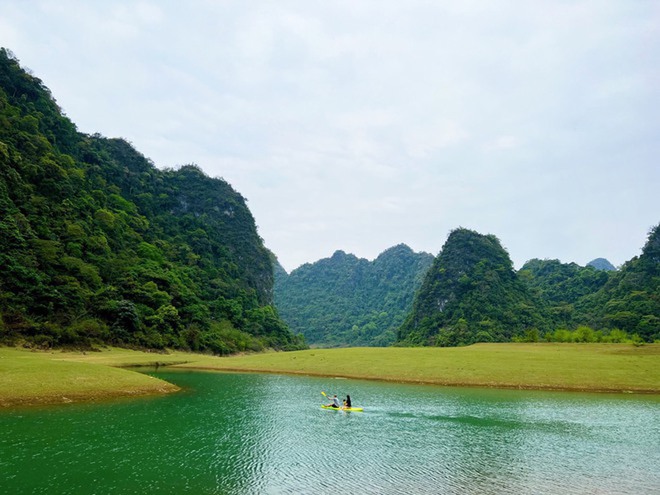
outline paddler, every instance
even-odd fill
[[[337,408],[341,408],[341,405],[338,398],[336,394],[335,394],[331,400],[332,400],[332,403],[327,405],[330,407]]]

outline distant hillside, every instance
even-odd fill
[[[399,330],[398,341],[404,345],[436,345],[449,346],[492,341],[499,342],[510,341],[513,337],[522,335],[529,328],[545,329],[545,320],[542,316],[539,303],[515,272],[509,256],[495,236],[482,234],[466,229],[460,228],[451,232],[439,255],[435,259],[415,297],[412,310]]]
[[[627,262],[618,271],[613,272],[606,284],[597,292],[581,300],[578,309],[593,326],[608,328],[617,328],[632,334],[636,334],[648,343],[660,339],[660,223],[651,230],[641,255]]]
[[[189,165],[176,170],[160,170],[125,141],[78,133],[74,124],[65,117],[42,82],[21,69],[13,55],[3,48],[0,52],[0,269],[0,339],[8,342],[28,341],[41,345],[87,345],[97,342],[160,348],[165,346],[224,353],[265,347],[296,348],[303,343],[289,331],[272,306],[273,270],[269,252],[265,249],[243,197],[224,181],[207,177],[197,166]]]
[[[596,258],[588,263],[587,265],[595,268],[599,270],[608,271],[615,271],[616,269],[607,259],[603,258]]]
[[[556,260],[530,260],[516,273],[507,254],[495,236],[483,235],[464,229],[457,229],[450,234],[440,253],[436,258],[415,298],[412,310],[399,330],[398,345],[434,345],[449,346],[491,341],[620,342],[651,342],[660,340],[660,224],[652,229],[641,256],[634,258],[617,271],[603,271],[590,266],[582,267],[574,263],[563,264]]]
[[[383,252],[372,262],[341,251],[336,251],[332,257],[299,267],[288,275],[281,269],[276,271],[275,286],[275,303],[282,317],[294,332],[303,334],[308,343],[326,346],[380,346],[392,344],[396,337],[396,331],[411,307],[414,294],[434,257],[429,253],[414,253],[408,246],[398,245]]]
[[[518,273],[521,279],[544,306],[549,325],[553,328],[573,328],[579,324],[584,324],[588,321],[583,314],[576,310],[576,306],[583,298],[600,290],[609,281],[609,272],[598,269],[592,266],[582,267],[574,263],[564,264],[557,260],[544,260],[535,259],[527,261]]]

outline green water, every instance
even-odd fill
[[[659,397],[461,389],[357,381],[250,374],[201,373],[165,371],[156,375],[186,388],[184,392],[163,397],[94,404],[0,411],[0,493],[15,494],[262,494],[353,493],[370,494],[643,494],[660,493],[660,401]],[[354,404],[366,407],[364,413],[348,413],[321,409],[321,390],[340,395],[350,392]]]

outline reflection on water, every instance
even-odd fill
[[[115,494],[152,493],[238,494],[285,493],[447,493],[629,494],[660,493],[660,397],[460,389],[342,380],[247,374],[201,373],[166,371],[156,375],[186,388],[183,393],[157,398],[0,412],[0,493],[81,493]],[[365,406],[363,414],[320,409],[322,390],[342,396],[349,392],[355,405]]]

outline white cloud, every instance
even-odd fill
[[[637,254],[649,227],[658,222],[660,172],[657,166],[660,98],[658,11],[649,3],[614,0],[514,4],[508,1],[310,2],[121,1],[91,2],[64,0],[60,2],[4,1],[0,40],[44,81],[80,130],[125,137],[161,167],[196,162],[212,176],[222,176],[247,198],[263,238],[288,269],[341,249],[372,257],[399,241],[436,254],[451,229],[462,225],[498,235],[518,265],[532,257],[552,257],[584,263],[602,255],[617,265]]]
[[[405,134],[403,139],[406,146],[407,153],[413,158],[427,158],[437,151],[452,146],[459,144],[469,138],[469,132],[463,128],[460,123],[453,121],[446,121],[434,125],[430,125],[415,127],[409,130],[404,130]]]
[[[490,141],[485,144],[485,149],[489,151],[496,150],[505,150],[509,149],[516,148],[521,144],[519,139],[515,136],[509,135],[503,135],[496,138]]]

